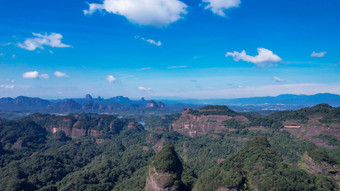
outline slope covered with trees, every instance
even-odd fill
[[[322,188],[336,190],[335,183],[339,174],[339,142],[336,135],[318,134],[314,138],[319,140],[328,140],[331,147],[319,147],[308,140],[293,136],[282,127],[276,128],[271,125],[277,122],[283,124],[292,119],[293,113],[306,116],[310,120],[319,120],[331,113],[331,122],[326,124],[331,128],[336,123],[337,109],[323,105],[298,111],[282,112],[287,117],[280,119],[274,115],[266,116],[260,116],[244,114],[248,121],[241,121],[240,128],[236,128],[232,131],[210,132],[200,136],[191,137],[168,130],[170,126],[178,119],[179,115],[156,116],[144,115],[121,117],[110,115],[86,114],[73,114],[62,116],[39,114],[30,115],[19,120],[0,122],[0,190],[123,190],[140,191],[146,189],[146,181],[150,174],[157,172],[158,174],[167,173],[175,176],[169,183],[181,190],[191,190],[200,188],[210,190],[221,188],[246,189],[254,189],[265,190],[270,187],[297,190],[305,189],[316,190]],[[77,130],[82,129],[88,132],[101,131],[101,134],[89,133],[74,137],[66,131],[66,127]],[[141,125],[135,121],[146,121],[145,128],[131,128],[131,124]],[[262,125],[253,127],[245,126],[255,122]],[[224,106],[219,108],[229,113],[233,113]],[[202,117],[209,117],[210,113],[204,113]],[[205,108],[211,110],[217,107],[213,106]],[[235,117],[240,116],[236,111]],[[213,116],[220,116],[216,112]]]

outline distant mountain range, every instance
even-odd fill
[[[340,107],[340,95],[325,93],[310,95],[303,95],[285,94],[274,97],[253,97],[247,98],[225,99],[194,99],[180,100],[179,102],[192,104],[207,105],[227,105],[231,108],[237,111],[248,111],[271,110],[292,110],[307,107],[313,106],[322,103],[326,103],[335,107]],[[167,102],[164,100],[166,104]]]
[[[92,96],[88,94],[83,98],[62,99],[56,100],[47,100],[39,98],[34,98],[21,96],[14,98],[0,98],[0,112],[27,112],[62,113],[78,112],[107,113],[132,113],[136,114],[146,112],[158,112],[165,113],[169,110],[174,110],[178,109],[173,105],[167,108],[164,103],[151,100],[146,100],[143,98],[139,100],[132,100],[126,97],[120,96],[110,98],[106,99],[100,97],[96,98],[92,98]],[[179,112],[180,111],[187,106],[182,105],[182,108],[179,108]]]
[[[20,96],[15,98],[0,98],[0,112],[26,112],[30,113],[34,112],[55,113],[81,113],[85,112],[100,113],[138,114],[142,114],[146,112],[151,113],[170,113],[181,112],[186,108],[196,109],[205,105],[228,105],[230,108],[239,112],[249,112],[256,111],[269,112],[281,110],[293,110],[305,107],[313,106],[322,103],[326,103],[336,107],[340,106],[340,95],[324,93],[325,94],[307,95],[298,95],[286,94],[273,97],[259,97],[230,99],[203,99],[171,100],[162,100],[158,101],[152,100],[145,100],[143,97],[139,100],[132,100],[127,97],[119,96],[106,99],[100,97],[94,98],[89,94],[82,98],[61,99],[55,100],[50,100]]]

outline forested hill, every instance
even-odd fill
[[[243,148],[233,155],[229,157],[220,164],[204,173],[198,180],[193,190],[198,191],[203,190],[207,191],[220,190],[300,190],[335,190],[336,186],[324,176],[320,175],[310,175],[304,171],[283,163],[281,158],[275,150],[264,137],[255,137],[255,138],[247,142]]]
[[[121,190],[140,191],[157,186],[182,190],[198,190],[202,189],[215,190],[219,188],[245,190],[257,189],[264,190],[270,187],[279,188],[283,186],[289,190],[324,190],[337,190],[336,184],[339,184],[340,167],[339,110],[328,105],[323,104],[295,111],[281,112],[266,116],[238,113],[225,106],[208,106],[198,110],[184,110],[185,114],[193,118],[184,118],[178,115],[130,115],[125,117],[103,114],[71,114],[67,115],[33,114],[18,120],[0,121],[0,190]],[[209,128],[215,129],[217,120],[223,119],[219,125],[220,131],[207,131],[203,134],[191,137],[172,130],[171,125],[182,119],[196,119],[200,117],[200,122],[209,124]],[[192,125],[201,124],[193,121]]]

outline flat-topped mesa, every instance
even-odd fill
[[[181,117],[170,126],[170,131],[175,131],[182,134],[192,137],[203,135],[209,132],[217,133],[221,133],[225,131],[231,131],[236,130],[232,128],[228,128],[225,122],[227,121],[234,120],[241,123],[247,123],[249,119],[231,110],[226,106],[205,106],[198,110],[185,109],[182,114]]]

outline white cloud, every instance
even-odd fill
[[[148,70],[153,69],[151,67],[148,67],[144,68],[136,69],[139,71]]]
[[[59,71],[55,71],[57,72],[54,72],[54,75],[57,77],[69,77],[67,74]]]
[[[30,72],[26,72],[22,74],[22,77],[25,78],[38,78],[39,76],[39,72],[37,71],[32,71]]]
[[[72,47],[69,45],[65,44],[61,42],[61,39],[64,37],[60,34],[56,33],[51,33],[49,36],[47,33],[43,34],[37,33],[32,33],[35,38],[28,38],[22,43],[18,43],[17,45],[21,48],[31,51],[38,49],[44,49],[44,46],[56,47],[61,48]]]
[[[205,9],[209,9],[210,10],[215,14],[222,16],[225,16],[225,12],[224,11],[231,8],[238,7],[240,7],[239,6],[241,2],[240,0],[202,0],[203,3],[208,4],[205,7]]]
[[[183,66],[185,65],[181,66],[169,66],[166,68],[171,69],[176,69],[183,68],[187,68],[189,66]]]
[[[139,85],[138,90],[143,91],[151,91],[152,89],[153,88],[148,88],[140,86]]]
[[[51,77],[47,74],[41,74],[40,77],[40,79],[49,79]]]
[[[313,51],[311,55],[311,57],[323,57],[328,53],[325,51],[321,52],[317,53],[318,52]]]
[[[16,86],[13,84],[9,85],[3,84],[2,85],[1,83],[0,88],[8,89],[12,89]]]
[[[225,57],[232,56],[236,62],[242,60],[248,62],[250,62],[258,66],[262,67],[267,66],[271,66],[275,63],[282,61],[282,60],[279,56],[275,54],[271,51],[267,49],[263,48],[258,48],[257,51],[258,51],[258,55],[254,56],[251,56],[247,55],[246,51],[244,50],[241,52],[233,51],[235,52],[227,52]]]
[[[277,82],[284,82],[285,80],[275,76],[272,78]]]
[[[135,36],[136,39],[140,39],[149,43],[150,44],[157,46],[162,46],[162,43],[160,41],[156,42],[155,40],[151,39],[147,39],[143,37]]]
[[[90,15],[98,10],[104,10],[109,13],[120,15],[126,17],[130,22],[141,25],[148,25],[161,27],[166,26],[182,18],[187,13],[186,9],[187,5],[181,1],[177,0],[104,0],[103,4],[99,4],[93,3],[89,4],[89,9],[84,11],[84,15]]]
[[[109,75],[105,78],[107,82],[112,83],[118,80],[112,75]]]

